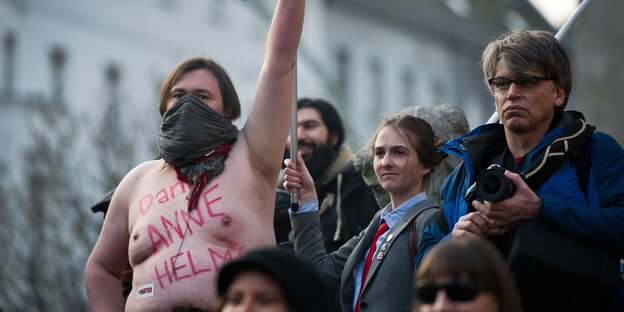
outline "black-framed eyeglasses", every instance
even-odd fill
[[[489,85],[494,92],[508,91],[513,82],[520,90],[524,91],[531,90],[537,87],[540,81],[545,80],[557,80],[552,77],[547,77],[526,75],[522,75],[512,79],[505,77],[495,77],[488,80]]]
[[[467,279],[458,279],[447,283],[439,284],[433,283],[426,280],[421,280],[416,282],[415,291],[417,297],[421,303],[427,304],[431,304],[435,302],[439,290],[443,289],[449,299],[457,302],[470,301],[476,298],[476,297],[481,291],[479,287],[473,282]]]

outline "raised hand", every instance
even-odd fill
[[[290,194],[293,188],[298,190],[299,202],[301,203],[317,199],[316,191],[314,186],[314,182],[304,162],[300,150],[297,154],[297,170],[291,159],[285,159],[284,163],[286,167],[284,170],[284,179],[283,186]]]

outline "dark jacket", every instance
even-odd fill
[[[325,247],[328,252],[336,250],[351,238],[359,233],[367,227],[373,217],[379,209],[374,194],[371,189],[367,186],[362,177],[355,169],[352,161],[349,161],[325,184],[317,190],[321,220],[321,228]]]

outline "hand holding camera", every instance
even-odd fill
[[[505,175],[505,168],[495,164],[490,166],[478,176],[474,184],[470,187],[466,193],[465,198],[469,203],[471,207],[487,221],[488,225],[488,235],[496,235],[504,233],[512,228],[525,218],[535,218],[539,213],[541,205],[541,199],[529,188],[523,175],[510,172]]]

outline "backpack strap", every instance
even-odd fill
[[[418,252],[418,233],[416,228],[417,226],[416,222],[416,218],[411,220],[409,237],[410,241],[410,250],[412,258],[415,258]],[[444,211],[442,207],[439,207],[434,216],[435,222],[443,233],[446,234],[450,233],[450,229],[444,215]]]
[[[435,219],[436,223],[440,229],[445,235],[451,232],[447,221],[444,214],[444,210],[441,206],[438,211],[437,211],[435,215]]]
[[[591,156],[590,143],[591,140],[588,139],[580,145],[578,149],[574,151],[570,154],[570,158],[576,167],[579,186],[585,195],[587,195],[588,185],[591,163],[590,154]]]
[[[418,239],[417,222],[418,218],[423,212],[428,210],[431,209],[438,208],[436,207],[430,207],[425,209],[424,209],[416,214],[411,220],[409,226],[408,224],[409,229],[410,251],[412,258],[415,258],[418,252]]]
[[[410,252],[413,259],[414,258],[416,257],[417,251],[418,248],[417,243],[418,236],[416,228],[416,218],[415,218],[411,220],[409,227]]]

